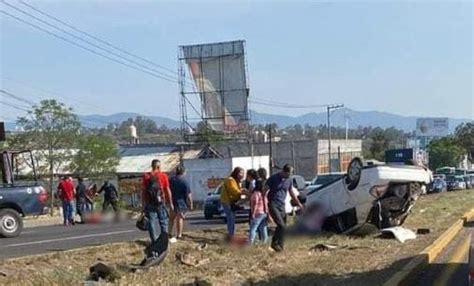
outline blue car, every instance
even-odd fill
[[[440,178],[435,178],[437,179],[434,179],[430,193],[437,193],[446,192],[447,190],[447,184],[444,180]]]

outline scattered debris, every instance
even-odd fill
[[[112,282],[114,281],[116,277],[114,268],[100,261],[95,263],[89,268],[89,272],[90,274],[89,279],[93,281],[98,281],[101,279]]]
[[[208,245],[207,243],[203,243],[201,244],[196,248],[201,251],[207,249]]]
[[[426,212],[426,209],[422,209],[418,212],[422,213]]]
[[[395,237],[399,242],[403,243],[408,240],[411,240],[416,239],[416,234],[412,231],[406,228],[405,228],[399,226],[395,227],[382,229],[382,237],[387,237],[385,238],[391,237]]]
[[[309,249],[311,250],[309,251],[328,251],[343,248],[348,247],[346,246],[342,247],[337,245],[329,244],[318,244]]]
[[[9,276],[8,275],[6,272],[0,271],[0,276],[5,277]]]
[[[210,259],[208,258],[200,260],[196,260],[193,256],[188,253],[177,253],[175,258],[183,264],[188,266],[197,267],[201,266],[210,262]]]
[[[416,234],[418,234],[423,235],[428,234],[432,231],[431,230],[427,228],[418,228]]]

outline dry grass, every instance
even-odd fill
[[[118,285],[283,285],[379,285],[411,257],[422,250],[433,241],[457,219],[474,205],[474,190],[425,196],[421,198],[406,222],[405,226],[412,229],[421,228],[431,228],[431,234],[420,236],[415,240],[402,244],[394,240],[382,239],[372,235],[361,237],[326,234],[310,237],[289,239],[285,253],[274,253],[268,250],[266,246],[258,246],[241,250],[230,249],[222,245],[223,230],[214,230],[194,232],[186,236],[186,241],[171,245],[169,255],[162,265],[145,272],[129,273],[118,270],[119,277],[114,283]],[[100,259],[113,265],[138,262],[142,257],[143,242],[130,242],[117,244],[4,261],[0,263],[0,271],[8,275],[0,278],[0,284],[29,285],[76,285],[83,284],[88,274],[88,268],[95,260]],[[210,258],[210,263],[197,267],[191,267],[180,264],[175,257],[176,253],[188,253],[198,259]],[[319,243],[328,243],[337,244],[348,248],[322,252],[313,252],[308,249]],[[209,246],[204,250],[199,250],[198,246],[205,241]],[[245,233],[244,224],[239,231]]]

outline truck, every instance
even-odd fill
[[[21,234],[23,227],[23,218],[30,216],[46,214],[48,210],[47,206],[48,196],[47,190],[42,186],[38,180],[33,156],[31,151],[27,150],[25,151],[1,151],[0,164],[0,173],[2,181],[0,188],[0,237],[7,238],[17,237]]]

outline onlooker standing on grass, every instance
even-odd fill
[[[118,203],[119,197],[118,192],[115,186],[107,180],[106,180],[101,188],[98,192],[97,194],[101,194],[103,191],[104,195],[104,199],[103,203],[102,212],[105,213],[110,205],[111,205],[115,213],[118,213],[119,209],[118,207]]]
[[[260,240],[264,243],[266,243],[268,239],[268,231],[267,227],[268,213],[268,203],[264,188],[264,186],[260,180],[259,180],[254,190],[251,195],[250,202],[250,212],[251,210],[250,219],[249,243],[254,244],[255,237],[258,230]]]
[[[65,177],[64,176],[58,186],[58,195],[62,202],[63,212],[63,224],[66,226],[75,224],[73,218],[74,206],[73,204],[75,195],[75,190],[72,181]]]
[[[149,220],[149,226],[148,228],[152,244],[158,239],[156,225],[158,222],[160,229],[160,236],[169,236],[168,231],[168,227],[169,221],[168,212],[166,208],[166,204],[170,204],[170,210],[174,212],[174,207],[172,203],[172,195],[170,189],[169,180],[167,175],[161,171],[161,163],[158,159],[154,159],[151,164],[152,171],[145,174],[143,178],[142,203],[144,213]]]
[[[288,194],[289,193],[294,201],[295,201],[301,209],[305,209],[292,189],[292,181],[290,177],[293,172],[293,167],[287,163],[279,173],[273,175],[267,180],[266,185],[268,189],[269,212],[273,220],[277,226],[273,237],[271,246],[274,251],[281,252],[284,248],[284,239],[286,224],[286,220],[285,201]]]
[[[176,168],[175,176],[170,179],[170,187],[172,195],[172,203],[175,211],[171,212],[169,229],[169,233],[172,237],[174,223],[176,223],[177,227],[177,234],[176,238],[171,238],[170,242],[174,243],[178,239],[182,238],[183,229],[186,212],[193,209],[192,194],[188,183],[186,179],[184,178],[185,174],[185,168],[181,166]]]
[[[227,237],[230,241],[235,234],[235,212],[238,207],[236,203],[240,200],[242,192],[245,190],[240,187],[241,182],[244,177],[244,171],[241,167],[236,167],[228,178],[226,178],[224,182],[222,191],[220,195],[220,200],[226,217],[227,229]]]

